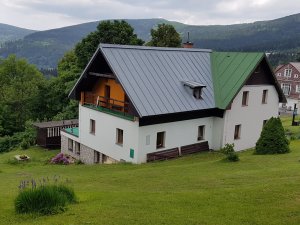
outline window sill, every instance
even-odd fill
[[[117,145],[121,147],[123,147],[123,143],[114,143]]]
[[[160,149],[165,148],[165,146],[157,146],[156,149]]]
[[[204,141],[206,139],[202,138],[199,138],[196,140],[200,141]]]

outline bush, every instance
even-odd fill
[[[20,192],[15,201],[15,209],[17,213],[36,213],[44,215],[52,214],[56,214],[65,211],[67,204],[73,203],[77,202],[76,196],[73,189],[65,184],[61,183],[57,183],[58,181],[58,177],[54,177],[54,184],[50,183],[48,178],[39,180],[40,181],[36,183],[33,179],[30,181],[21,181],[19,188]]]
[[[227,160],[233,162],[239,161],[239,157],[237,153],[235,152],[234,148],[234,144],[228,144],[228,143],[219,151],[225,155]]]
[[[264,126],[259,139],[256,144],[255,151],[256,154],[280,154],[287,153],[290,151],[289,146],[289,142],[286,136],[285,137],[285,132],[280,119],[272,117]]]
[[[229,161],[230,161],[234,162],[239,161],[239,156],[234,152],[235,153],[231,153],[227,155],[226,159]]]
[[[67,165],[71,163],[72,161],[71,157],[69,155],[61,153],[58,154],[54,157],[51,159],[51,163],[56,164],[62,164]]]
[[[28,189],[20,192],[15,201],[15,208],[17,213],[37,213],[45,215],[48,214],[54,214],[65,211],[67,201],[67,197],[62,192],[58,191],[57,185],[52,185],[50,186],[41,186],[37,188],[33,189]]]
[[[15,148],[19,146],[23,149],[26,149],[35,144],[36,135],[36,131],[32,124],[32,122],[28,121],[30,122],[26,122],[26,127],[24,132],[18,132],[11,136],[8,136],[0,137],[0,153],[7,152],[8,152]]]

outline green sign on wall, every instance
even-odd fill
[[[130,158],[134,158],[134,149],[130,149]]]

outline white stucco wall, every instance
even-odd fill
[[[201,142],[197,140],[198,134],[198,126],[205,125],[205,136],[203,141],[208,141],[210,147],[212,144],[212,139],[213,117],[204,118],[188,120],[168,123],[158,124],[146,126],[139,127],[139,147],[138,162],[146,162],[146,154],[157,151],[160,151],[173,148],[196,143]],[[157,132],[162,132],[165,131],[165,144],[164,148],[156,149]],[[146,143],[146,136],[150,136],[150,143],[148,146]]]
[[[95,110],[79,105],[79,124],[80,142],[85,145],[102,153],[118,161],[123,160],[130,162],[137,163],[137,157],[139,129],[138,123],[136,120],[135,122],[124,119]],[[116,129],[118,128],[123,130],[123,146],[116,144]],[[90,119],[95,120],[96,125],[95,134],[90,134]],[[135,153],[134,158],[130,158],[130,149],[134,149]]]
[[[266,120],[272,117],[278,117],[278,108],[279,100],[278,95],[274,86],[270,85],[245,85],[240,91],[233,101],[232,104],[231,109],[226,111],[224,117],[224,125],[223,146],[227,143],[234,143],[236,151],[243,150],[254,147],[256,142],[260,135],[263,125],[263,120]],[[239,125],[237,124],[241,124],[241,138],[237,140],[234,140],[234,135],[235,125]],[[242,96],[244,91],[249,91],[248,106],[242,106]],[[267,104],[262,104],[262,98],[263,90],[267,89],[268,91]]]

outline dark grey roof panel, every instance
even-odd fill
[[[135,46],[128,46],[101,44],[100,49],[130,99],[141,117],[196,110],[215,108],[213,86],[211,70],[210,54],[211,50],[195,49],[171,48],[159,48]],[[191,89],[183,85],[181,81],[193,81],[198,84],[206,86],[202,93],[203,99],[201,100],[194,98]]]
[[[201,83],[193,81],[182,81],[183,85],[186,86],[187,86],[193,89],[195,88],[206,87],[206,86]]]

